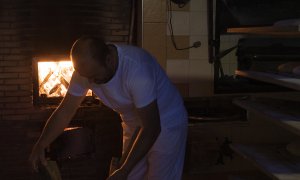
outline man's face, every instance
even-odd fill
[[[110,70],[104,65],[103,65],[92,58],[84,58],[86,59],[81,59],[73,60],[74,69],[82,76],[87,78],[88,79],[90,83],[102,84],[107,82],[111,76]]]

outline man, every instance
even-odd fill
[[[152,56],[144,50],[137,47],[126,45],[122,45],[106,44],[100,39],[92,37],[85,37],[77,40],[73,45],[71,52],[71,58],[75,70],[73,74],[67,94],[59,106],[49,119],[39,139],[33,149],[30,158],[33,167],[36,168],[38,163],[45,164],[44,150],[63,130],[68,125],[76,110],[84,98],[88,89],[92,89],[104,104],[120,114],[122,119],[123,135],[123,153],[127,148],[128,144],[133,133],[136,128],[140,127],[138,134],[133,144],[125,161],[122,165],[107,178],[110,180],[120,179],[139,180],[145,179],[156,180],[176,180],[181,178],[184,160],[186,136],[187,134],[187,114],[181,96],[172,84],[163,70]]]

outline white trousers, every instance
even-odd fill
[[[143,159],[137,164],[128,176],[128,180],[181,180],[184,162],[186,143],[187,131],[187,127],[185,124],[181,126],[169,129],[162,130],[157,140],[153,146]],[[124,137],[128,132],[128,128],[127,130],[125,126],[124,133]],[[125,138],[124,146],[126,146],[126,141],[130,138]]]

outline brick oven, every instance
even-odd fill
[[[12,180],[31,179],[30,167],[27,160],[33,144],[37,139],[45,122],[62,98],[68,85],[69,75],[72,71],[68,59],[56,57],[68,57],[69,50],[74,40],[83,35],[92,35],[104,37],[108,42],[128,43],[130,28],[130,21],[131,0],[124,0],[93,0],[85,1],[77,0],[69,1],[47,0],[0,0],[0,144],[0,179],[8,179]],[[79,109],[71,123],[88,127],[93,130],[95,151],[91,156],[81,159],[71,159],[61,165],[63,179],[79,180],[84,179],[104,179],[110,155],[120,152],[120,134],[121,130],[119,117],[115,113],[94,100],[84,104]],[[37,75],[37,67],[42,68],[43,64],[48,67],[40,72],[45,74]],[[58,69],[59,63],[67,65],[65,69]],[[86,97],[93,97],[91,93]]]
[[[32,62],[33,76],[33,105],[52,104],[58,104],[66,94],[74,69],[72,62],[68,56],[44,56],[40,57],[34,57]],[[94,98],[91,90],[89,90],[86,96],[87,96],[85,101],[91,104],[96,102],[95,98]]]

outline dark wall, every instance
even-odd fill
[[[263,26],[270,26],[277,22],[282,20],[293,19],[300,19],[300,9],[298,8],[300,5],[300,0],[283,0],[285,1],[279,0],[217,0],[218,4],[220,8],[217,12],[217,15],[220,19],[220,24],[221,32],[226,32],[226,29],[232,27]]]
[[[41,106],[33,106],[33,84],[32,61],[34,56],[47,54],[54,55],[68,54],[72,42],[81,35],[89,35],[102,36],[108,41],[122,43],[127,43],[129,31],[130,0],[89,0],[85,1],[79,0],[68,1],[48,0],[1,0],[0,3],[0,145],[0,179],[4,179],[15,180],[22,179],[26,180],[30,179],[31,173],[27,160],[33,144],[37,140],[45,122],[55,107]],[[99,117],[96,122],[101,123],[97,125],[98,139],[104,146],[103,150],[98,153],[99,157],[107,155],[103,152],[113,152],[109,149],[113,147],[115,142],[111,136],[118,131],[119,121],[110,110],[103,112],[102,107],[91,110],[95,113],[89,114],[90,110],[82,109],[82,117]],[[71,180],[83,179],[87,169],[91,169],[89,176],[95,178],[97,176],[94,164],[102,163],[98,161],[93,161],[89,165],[82,163],[77,163],[73,169],[78,174]]]
[[[61,1],[56,0],[52,1],[38,1],[31,4],[31,16],[34,28],[34,39],[38,48],[41,53],[47,53],[52,51],[57,52],[68,52],[72,43],[77,38],[83,35],[92,35],[104,37],[109,41],[113,41],[126,42],[127,40],[130,17],[129,14],[130,8],[130,4],[128,0],[120,2],[116,0],[112,1],[95,0],[83,1],[79,0],[67,1]]]

